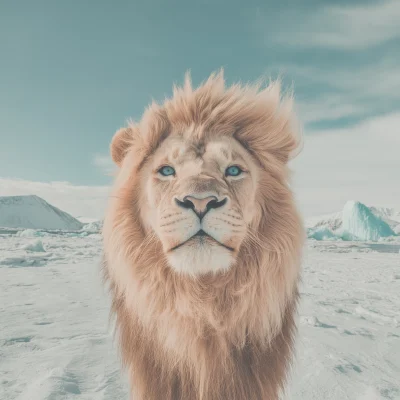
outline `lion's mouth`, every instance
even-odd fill
[[[225,248],[232,252],[234,251],[234,249],[220,242],[204,231],[205,230],[200,229],[197,233],[193,235],[185,241],[170,249],[169,251],[171,252],[183,246],[189,242],[197,238],[203,239],[208,239]]]

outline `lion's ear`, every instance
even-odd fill
[[[275,111],[274,119],[271,123],[269,137],[269,142],[267,146],[277,159],[284,164],[286,164],[296,156],[301,151],[303,143],[302,144],[301,126],[296,113],[293,96],[292,94],[287,95],[282,98],[280,93],[277,92],[277,103],[279,100],[279,105]],[[278,87],[272,87],[271,91],[275,90],[280,91],[279,85],[275,85]]]
[[[293,126],[294,124],[290,125],[292,126],[287,126],[281,133],[279,140],[276,141],[276,147],[273,151],[275,157],[283,163],[286,164],[294,158],[300,153],[303,144],[300,132],[300,128]]]
[[[138,142],[139,136],[138,128],[133,125],[123,128],[119,129],[114,135],[111,142],[110,147],[111,156],[113,161],[119,166],[121,166],[123,160],[130,148]]]

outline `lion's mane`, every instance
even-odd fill
[[[161,106],[153,103],[146,111],[140,123],[131,125],[114,137],[111,147],[113,159],[121,166],[110,201],[104,224],[104,274],[109,284],[123,362],[128,368],[132,384],[132,395],[135,400],[276,400],[286,381],[294,346],[295,324],[303,229],[288,182],[287,162],[299,144],[290,96],[282,99],[279,84],[273,83],[261,91],[260,85],[250,86],[235,85],[225,89],[222,73],[213,75],[200,87],[193,89],[189,77],[182,88],[174,88],[174,95]],[[171,130],[194,126],[197,135],[230,135],[236,138],[258,162],[262,171],[257,196],[258,214],[253,223],[249,239],[243,242],[235,265],[223,273],[202,275],[195,278],[176,273],[168,265],[156,234],[145,234],[139,210],[142,197],[140,167]]]

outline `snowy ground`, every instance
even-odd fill
[[[116,349],[112,340],[111,328],[108,324],[108,298],[102,287],[99,272],[101,243],[99,234],[84,237],[48,236],[37,238],[0,234],[0,400],[57,400],[61,399],[120,400],[128,399],[126,378],[121,374]],[[359,400],[400,399],[400,263],[399,244],[357,244],[349,242],[321,242],[309,241],[304,267],[297,357],[288,391],[287,399],[306,400]]]

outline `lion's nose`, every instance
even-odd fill
[[[215,209],[223,206],[227,202],[226,198],[220,200],[215,196],[209,196],[204,198],[200,198],[193,196],[185,196],[182,201],[178,199],[175,199],[177,205],[183,208],[188,209],[192,209],[201,220],[207,212],[211,209]]]

